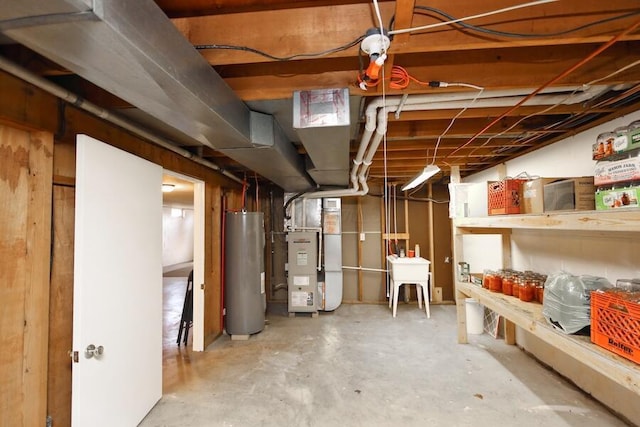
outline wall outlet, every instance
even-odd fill
[[[359,237],[360,241],[365,241],[365,233],[363,232],[361,232]]]

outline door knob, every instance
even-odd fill
[[[85,351],[85,357],[88,359],[95,357],[96,359],[100,358],[104,351],[104,347],[100,346],[96,347],[95,345],[91,344],[89,345],[88,345]]]

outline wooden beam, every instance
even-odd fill
[[[363,34],[369,28],[379,26],[370,7],[366,2],[359,4],[325,5],[313,7],[228,14],[174,19],[175,25],[193,45],[214,44],[244,46],[264,51],[277,56],[286,57],[291,55],[326,51],[354,40]],[[485,49],[500,49],[505,47],[552,46],[560,44],[601,43],[630,25],[634,18],[630,17],[623,20],[609,22],[577,32],[555,37],[533,37],[510,39],[497,36],[480,36],[472,31],[461,31],[458,26],[441,27],[432,31],[413,32],[409,39],[392,46],[391,52],[396,55],[406,53],[455,51]],[[482,26],[495,30],[534,34],[545,34],[562,31],[622,14],[638,8],[634,0],[617,0],[615,9],[597,0],[586,0],[581,3],[579,15],[573,5],[558,2],[515,11],[506,14],[474,20],[473,25]],[[213,65],[259,62],[270,62],[270,59],[241,50],[218,49],[203,52],[204,57]],[[455,4],[455,15],[461,17],[486,12],[486,5],[475,2]],[[396,6],[391,2],[380,3],[381,15],[386,18],[392,16],[400,6],[403,20],[409,3]],[[442,22],[423,14],[415,14],[412,21],[414,26]],[[430,6],[445,11],[451,11],[452,5],[449,0],[432,0]],[[332,56],[357,56],[357,46],[349,50],[336,52]],[[507,0],[495,0],[491,7],[496,9],[513,5]],[[640,34],[628,35],[625,40],[640,40]],[[265,37],[266,33],[278,37]]]
[[[231,14],[271,10],[298,8],[318,7],[341,4],[364,3],[370,3],[370,0],[271,0],[267,2],[263,0],[228,0],[222,1],[200,0],[154,0],[158,5],[170,18]]]
[[[406,122],[394,122],[388,124],[387,139],[392,141],[396,138],[431,138],[435,140],[446,130],[452,120],[437,120]],[[490,129],[488,134],[493,135],[504,132],[506,136],[515,137],[525,134],[539,133],[538,129],[540,125],[557,121],[552,118],[556,116],[547,116],[543,118],[536,117],[518,123],[521,119],[518,117],[506,117]],[[457,119],[445,135],[449,138],[468,138],[474,135],[478,129],[482,129],[491,122],[493,118],[489,117],[481,118]],[[562,131],[554,129],[550,131],[546,130],[542,133],[557,133]]]
[[[401,55],[395,54],[394,63],[405,67],[411,76],[424,81],[436,80],[469,82],[469,68],[474,70],[472,83],[484,87],[497,89],[520,88],[532,88],[546,82],[591,53],[597,45],[582,44],[573,46],[569,45],[508,48],[504,46],[495,50],[486,50],[437,52],[431,59],[426,53]],[[337,64],[335,59],[321,59],[309,61],[301,73],[298,62],[275,62],[263,68],[245,66],[216,68],[230,86],[243,100],[278,99],[290,97],[293,90],[309,90],[321,87],[349,87],[351,93],[367,96],[377,96],[377,92],[362,92],[355,83],[358,72],[357,53]],[[591,66],[579,70],[562,80],[564,86],[579,86],[618,71],[621,58],[625,58],[624,66],[640,59],[640,41],[619,42],[589,62]],[[406,90],[386,90],[387,95],[443,93],[461,89],[445,88],[434,89],[412,83]],[[633,67],[602,82],[604,84],[615,84],[631,80],[640,80],[640,67]]]

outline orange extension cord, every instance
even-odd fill
[[[391,74],[389,78],[389,89],[402,90],[407,88],[411,82],[413,82],[425,86],[429,86],[429,82],[423,82],[409,75],[409,73],[402,66],[394,65],[391,70]],[[358,84],[364,83],[367,88],[378,86],[381,80],[377,79],[372,80],[365,78],[366,74],[358,76]]]

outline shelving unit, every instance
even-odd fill
[[[542,315],[542,305],[534,303],[525,303],[513,297],[491,292],[471,283],[456,282],[456,291],[458,331],[458,343],[467,343],[465,298],[475,298],[482,304],[505,318],[505,341],[510,344],[515,344],[515,329],[517,325],[552,346],[570,355],[611,380],[640,395],[640,366],[591,343],[589,338],[573,335],[568,335],[556,330],[548,324]],[[619,211],[582,211],[552,214],[494,216],[469,218],[456,218],[453,223],[454,231],[454,253],[455,265],[463,258],[463,236],[471,234],[497,234],[502,236],[503,264],[505,268],[511,268],[511,230],[516,229],[529,229],[573,231],[597,231],[635,233],[640,232],[640,209],[627,209]]]

